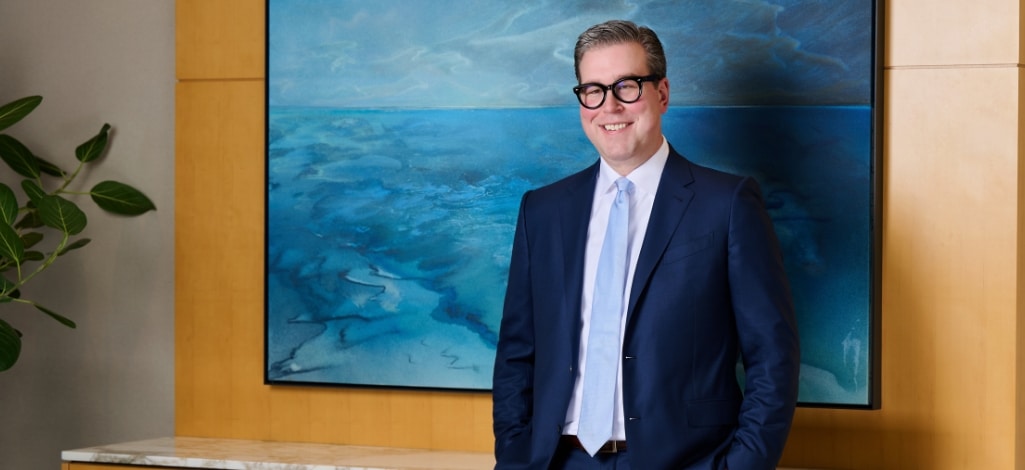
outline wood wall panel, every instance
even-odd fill
[[[1025,306],[1022,296],[1025,291],[1025,274],[1023,270],[1025,266],[1025,196],[1022,189],[1025,185],[1025,168],[1022,164],[1022,156],[1025,151],[1025,132],[1022,125],[1025,121],[1025,108],[1022,104],[1025,97],[1025,74],[1019,66],[1018,71],[1018,95],[1015,100],[1018,104],[1018,121],[1019,125],[1018,136],[1018,203],[1017,210],[1018,248],[1015,258],[1018,264],[1018,274],[1015,279],[1016,305],[1015,309],[1017,321],[1015,328],[1017,338],[1015,354],[1015,470],[1025,470],[1025,324],[1022,320],[1025,316]],[[1020,11],[1023,15],[1018,25],[1025,25],[1025,12]]]
[[[222,436],[239,431],[258,432],[261,423],[238,419],[243,416],[257,416],[269,405],[259,394],[262,379],[263,213],[263,132],[262,81],[182,81],[177,84],[176,127],[176,373],[176,427],[188,435]]]
[[[1016,470],[1025,469],[1025,320],[1025,303],[1022,298],[1025,288],[1025,232],[1025,167],[1022,163],[1022,154],[1025,149],[1025,126],[1019,125],[1018,138],[1018,146],[1017,187],[1018,191],[1017,200],[1017,249],[1015,258],[1018,266],[1018,274],[1016,278],[1016,343],[1015,380],[1014,389],[1016,393],[1015,412],[1015,456]],[[1025,97],[1025,75],[1019,66],[1018,73],[1018,123],[1025,123],[1025,108],[1022,104]],[[1018,24],[1025,24],[1025,16]]]
[[[176,0],[176,56],[177,78],[182,79],[213,79],[262,78],[265,73],[265,0]]]
[[[1006,64],[1018,63],[1021,52],[1019,32],[1021,7],[1019,0],[976,0],[971,2],[952,0],[891,0],[886,2],[888,24],[897,26],[889,29],[885,60],[887,66],[955,65]]]
[[[886,141],[884,153],[882,411],[799,409],[782,464],[787,466],[843,469],[941,469],[988,468],[1022,469],[1022,411],[1017,402],[1022,380],[1021,324],[1018,317],[1021,200],[1019,66],[985,62],[1007,60],[1007,40],[1017,44],[1020,11],[1007,0],[986,0],[986,6],[961,15],[966,4],[957,0],[891,2],[886,43],[896,65],[887,70]],[[270,387],[262,384],[263,61],[263,0],[178,0],[179,63],[176,198],[176,428],[179,435],[488,451],[491,447],[490,397],[485,394],[342,388]],[[954,35],[962,42],[947,48]],[[925,15],[937,24],[919,21]]]

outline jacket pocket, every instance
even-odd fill
[[[682,260],[700,251],[707,249],[712,246],[714,237],[714,232],[709,233],[677,244],[670,245],[667,249],[663,258],[663,264],[671,264]]]

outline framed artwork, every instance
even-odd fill
[[[591,25],[618,17],[648,26],[658,33],[667,53],[671,98],[662,129],[675,149],[697,163],[757,178],[781,242],[794,295],[802,343],[801,405],[872,409],[879,406],[879,322],[881,47],[881,1],[735,0],[604,2],[405,1],[267,0],[266,310],[265,381],[271,384],[305,384],[489,391],[519,197],[527,190],[548,184],[592,164],[598,157],[580,127],[572,54],[577,36]]]

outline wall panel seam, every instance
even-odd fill
[[[884,70],[912,70],[927,69],[932,70],[955,69],[982,69],[1005,68],[1019,68],[1024,65],[1021,63],[982,63],[980,64],[953,64],[931,65],[892,65],[884,66]]]

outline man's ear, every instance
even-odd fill
[[[664,78],[658,83],[659,100],[664,112],[668,109],[670,84],[668,78]]]

